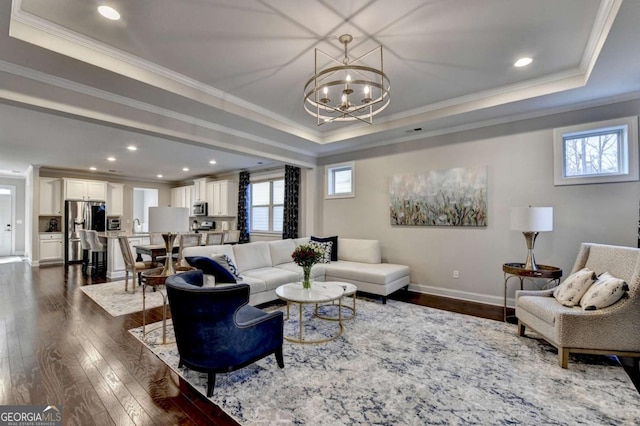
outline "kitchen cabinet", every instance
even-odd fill
[[[189,186],[186,186],[174,188],[171,189],[171,206],[176,207],[184,207],[192,209],[193,199],[192,195],[194,188],[193,184]]]
[[[106,201],[107,197],[107,182],[75,179],[64,179],[64,200],[71,200],[100,201]]]
[[[215,181],[207,183],[207,201],[209,201],[209,215],[212,216],[235,217],[237,214],[238,192],[238,186],[236,182],[228,180],[223,180],[221,181]]]
[[[206,187],[207,179],[203,178],[194,180],[193,191],[193,195],[192,202],[201,202],[206,201]]]
[[[62,180],[54,178],[40,178],[39,185],[40,190],[39,199],[39,215],[62,215]]]
[[[107,215],[112,216],[124,216],[124,185],[120,184],[108,183],[107,188],[107,202],[106,206],[107,210]]]
[[[42,233],[40,236],[40,262],[62,262],[64,253],[63,235],[60,233]]]

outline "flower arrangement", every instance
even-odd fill
[[[319,262],[323,254],[323,250],[319,247],[309,244],[302,244],[297,246],[292,255],[294,262],[303,268],[303,279],[302,284],[304,289],[309,289],[311,285],[310,278],[311,269],[314,264]]]

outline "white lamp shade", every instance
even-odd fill
[[[149,232],[166,233],[177,233],[188,232],[189,228],[189,208],[171,207],[149,207]]]
[[[553,207],[530,207],[513,207],[511,214],[511,229],[524,232],[538,232],[553,231]]]

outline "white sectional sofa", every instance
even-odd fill
[[[183,252],[184,257],[197,256],[209,257],[215,254],[226,254],[236,266],[238,273],[242,278],[239,282],[249,284],[251,288],[250,303],[256,305],[277,299],[275,289],[282,284],[299,281],[302,277],[302,269],[292,261],[291,255],[298,244],[309,243],[309,238],[301,238],[262,242],[233,245],[219,245],[192,247],[185,248]],[[386,263],[382,263],[380,241],[373,240],[338,238],[338,260],[330,263],[318,263],[312,269],[312,278],[317,281],[340,281],[352,283],[357,286],[359,291],[381,296],[383,303],[386,303],[386,296],[408,285],[410,281],[410,271],[408,266]]]

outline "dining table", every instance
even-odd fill
[[[167,252],[164,244],[151,244],[149,245],[137,245],[133,246],[137,253],[136,262],[142,262],[143,260],[142,255],[146,255],[151,256],[152,266],[157,266],[157,257],[162,256],[166,256]],[[179,246],[175,245],[173,247],[172,253],[178,253],[179,249]]]

